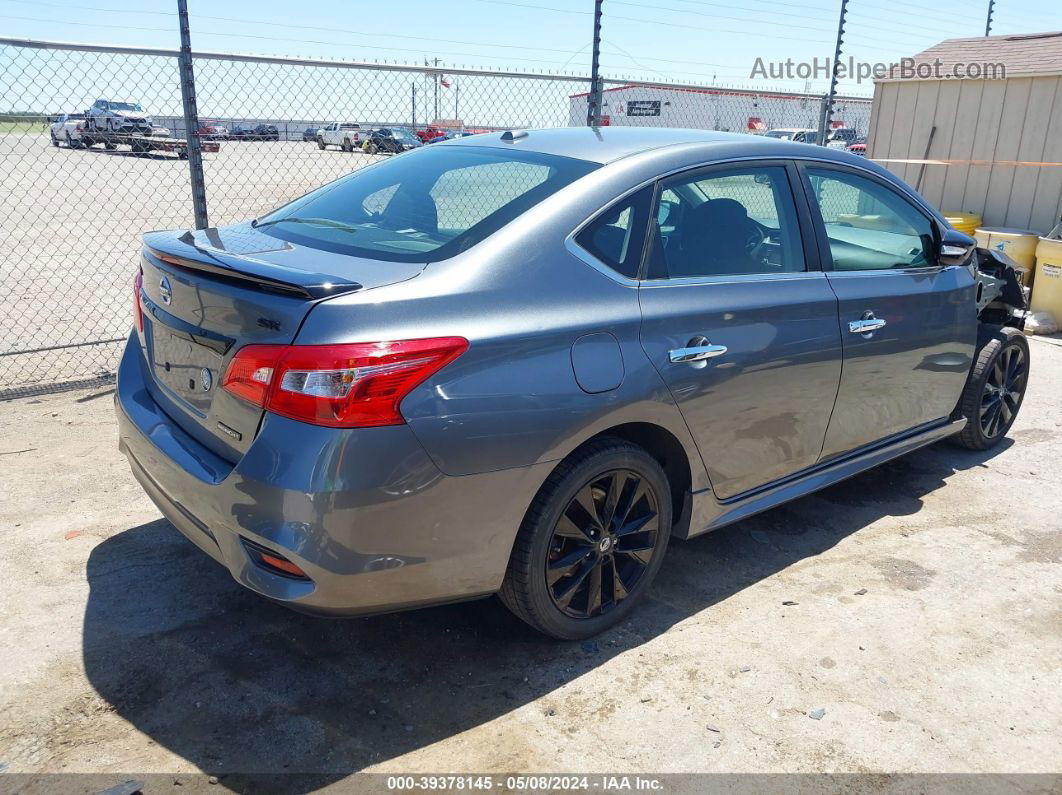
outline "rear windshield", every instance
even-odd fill
[[[265,233],[296,243],[335,252],[397,262],[427,262],[445,259],[470,248],[547,197],[598,167],[596,163],[553,155],[488,148],[446,145],[413,150],[339,179],[257,220],[254,224]]]

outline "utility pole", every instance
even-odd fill
[[[601,85],[599,76],[602,10],[603,0],[594,0],[594,12],[590,90],[588,98],[587,126],[595,127],[600,125],[602,96]]]
[[[187,5],[187,0],[177,0],[180,38],[179,71],[187,146],[187,151],[192,193],[194,219],[196,228],[203,229],[209,226],[201,150],[198,129],[198,119]]]
[[[434,118],[430,123],[434,124],[439,118],[439,79],[438,66],[441,60],[436,56],[431,62],[435,69],[431,74],[434,88]],[[425,65],[429,65],[429,62],[426,58]]]
[[[823,116],[823,121],[819,131],[819,145],[825,145],[832,118],[841,59],[844,29],[846,18],[848,0],[841,0],[839,20],[834,57],[832,64],[832,71],[829,92],[826,99],[826,107]]]
[[[414,79],[411,83],[411,112],[412,130],[416,132],[416,82]]]
[[[454,119],[456,120],[460,119],[458,110],[459,90],[459,82],[455,76],[453,81],[454,93]]]
[[[989,0],[988,5],[986,22],[985,35],[987,37],[991,35],[991,29],[992,25],[995,0]]]

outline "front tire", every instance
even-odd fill
[[[660,464],[641,447],[616,438],[592,442],[561,463],[540,488],[520,527],[500,595],[502,600],[513,613],[539,631],[554,638],[572,640],[593,636],[624,620],[648,588],[661,565],[671,530],[672,504],[668,480]]]
[[[318,138],[317,141],[318,148],[323,151],[326,147],[325,143],[323,139],[324,138]]]
[[[1028,381],[1030,354],[1028,343],[1020,329],[1004,328],[994,332],[979,352],[960,399],[958,413],[968,420],[963,430],[953,438],[956,444],[972,450],[985,450],[995,446],[1002,440],[1013,424],[1023,401]]]

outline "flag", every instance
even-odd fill
[[[450,88],[450,83],[444,75],[440,75],[440,84],[445,88]]]

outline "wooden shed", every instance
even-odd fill
[[[913,57],[925,76],[902,77],[898,74],[876,81],[867,154],[911,184],[941,210],[974,212],[983,216],[985,225],[1027,228],[1045,234],[1062,216],[1062,32],[1048,33],[952,39],[941,42]],[[989,77],[949,77],[978,70]],[[1003,64],[1004,72],[983,67],[987,64]]]

